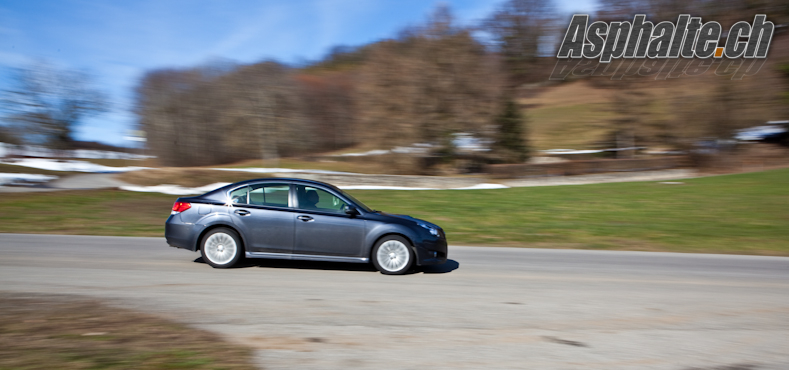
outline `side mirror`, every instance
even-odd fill
[[[350,217],[356,216],[360,214],[358,210],[355,207],[346,205],[345,207],[344,205],[344,211],[346,214],[352,216]]]

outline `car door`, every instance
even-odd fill
[[[233,206],[230,213],[234,222],[244,236],[247,252],[288,253],[292,252],[294,244],[294,235],[295,217],[289,201],[290,185],[286,183],[262,183],[247,186],[231,191],[230,196]]]
[[[349,204],[339,197],[326,190],[316,186],[298,185],[294,186],[296,191],[297,211],[295,215],[295,241],[294,254],[345,256],[361,257],[365,230],[365,221],[360,218],[351,216],[345,213],[345,208]]]

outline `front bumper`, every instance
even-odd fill
[[[447,261],[448,253],[448,247],[446,239],[442,237],[435,237],[433,238],[426,238],[416,244],[416,248],[417,257],[416,262],[418,266],[427,265],[432,265],[441,264]]]

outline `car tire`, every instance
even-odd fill
[[[201,254],[204,261],[215,268],[228,268],[233,266],[242,258],[244,251],[240,238],[236,232],[228,228],[217,228],[208,232],[203,238],[201,242]]]
[[[409,271],[414,262],[415,257],[409,242],[405,238],[395,235],[391,235],[380,239],[373,248],[371,255],[371,259],[376,269],[384,274],[393,275],[399,275],[404,274]]]

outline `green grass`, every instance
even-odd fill
[[[354,191],[350,192],[373,208],[395,213],[409,214],[441,225],[446,231],[451,244],[689,252],[781,255],[789,255],[789,169],[685,180],[683,185],[667,185],[651,182],[479,190],[414,191]],[[159,236],[163,235],[163,223],[176,196],[115,191],[3,194],[0,198],[0,232]]]
[[[153,193],[139,193],[116,190],[93,190],[89,191],[65,191],[34,193],[0,193],[0,232],[15,233],[33,233],[134,236],[163,236],[164,222],[169,215],[173,203],[178,196]]]
[[[481,245],[508,245],[512,246],[726,253],[789,255],[789,169],[763,172],[684,180],[685,185],[668,185],[651,182],[520,188],[471,191],[356,191],[352,193],[373,208],[396,213],[405,213],[440,224],[447,233],[450,243]]]

